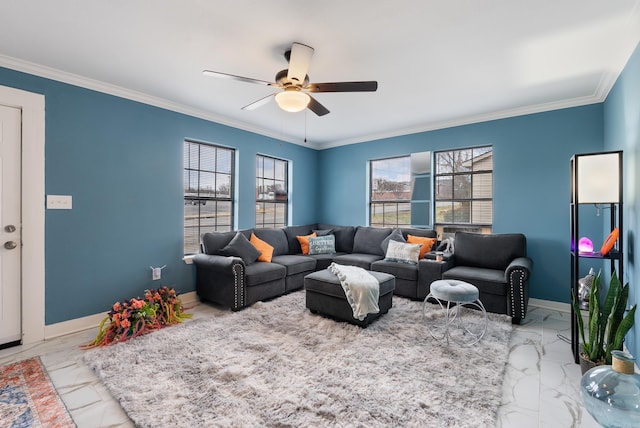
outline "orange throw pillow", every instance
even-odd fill
[[[414,244],[422,244],[420,251],[419,257],[420,259],[424,258],[426,254],[431,250],[436,241],[436,238],[432,238],[422,237],[411,235],[407,235],[407,243]]]
[[[261,254],[256,260],[264,262],[271,262],[274,249],[271,245],[264,241],[259,239],[253,232],[250,237],[250,242]]]
[[[314,231],[312,234],[304,236],[296,236],[300,244],[302,250],[302,254],[308,255],[309,251],[309,238],[312,237],[317,237],[316,233]]]

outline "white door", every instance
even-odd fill
[[[21,188],[20,172],[21,158],[21,113],[19,109],[0,105],[0,346],[21,340],[21,277],[20,273],[21,265],[21,214],[20,210]]]

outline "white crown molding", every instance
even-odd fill
[[[544,112],[599,103],[604,101],[613,84],[611,84],[608,89],[599,87],[594,95],[566,100],[523,107],[505,110],[472,116],[465,117],[448,121],[435,122],[422,125],[416,127],[406,128],[389,132],[366,136],[366,138],[358,138],[343,140],[328,143],[316,144],[319,150],[341,146],[366,142],[431,131],[478,123]]]
[[[288,139],[279,134],[260,128],[251,126],[245,123],[232,121],[226,118],[195,108],[158,97],[85,77],[38,64],[0,54],[0,66],[10,69],[72,85],[84,88],[153,106],[224,125],[283,141],[308,147],[309,146],[293,139]]]
[[[115,96],[135,101],[220,124],[309,148],[319,150],[425,132],[531,114],[598,103],[603,102],[616,82],[620,70],[603,73],[594,94],[588,96],[554,102],[504,110],[495,112],[459,118],[454,120],[427,123],[414,127],[398,129],[392,131],[330,142],[304,143],[294,138],[287,138],[273,132],[241,122],[236,122],[199,109],[136,91],[33,63],[0,54],[0,66],[22,72]]]

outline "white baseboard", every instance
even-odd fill
[[[570,313],[572,310],[570,303],[566,303],[544,300],[540,299],[530,298],[529,301],[529,305],[545,309],[554,310],[562,312]]]
[[[46,340],[98,327],[101,321],[106,317],[106,313],[102,313],[83,317],[45,326],[44,339]],[[180,294],[180,298],[184,306],[192,306],[199,302],[196,292],[187,292],[189,293]]]

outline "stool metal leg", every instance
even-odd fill
[[[473,302],[447,302],[446,307],[441,300],[429,294],[425,299],[423,309],[423,317],[424,319],[429,311],[428,300],[432,298],[438,303],[442,312],[444,312],[444,325],[439,325],[433,322],[428,324],[428,328],[431,335],[434,339],[441,340],[445,340],[447,345],[449,344],[449,339],[459,345],[464,346],[469,346],[473,345],[482,339],[487,329],[488,319],[486,311],[481,301],[477,300]],[[479,310],[482,314],[482,319],[479,325],[472,323],[469,316],[463,316],[462,306],[473,306]]]

